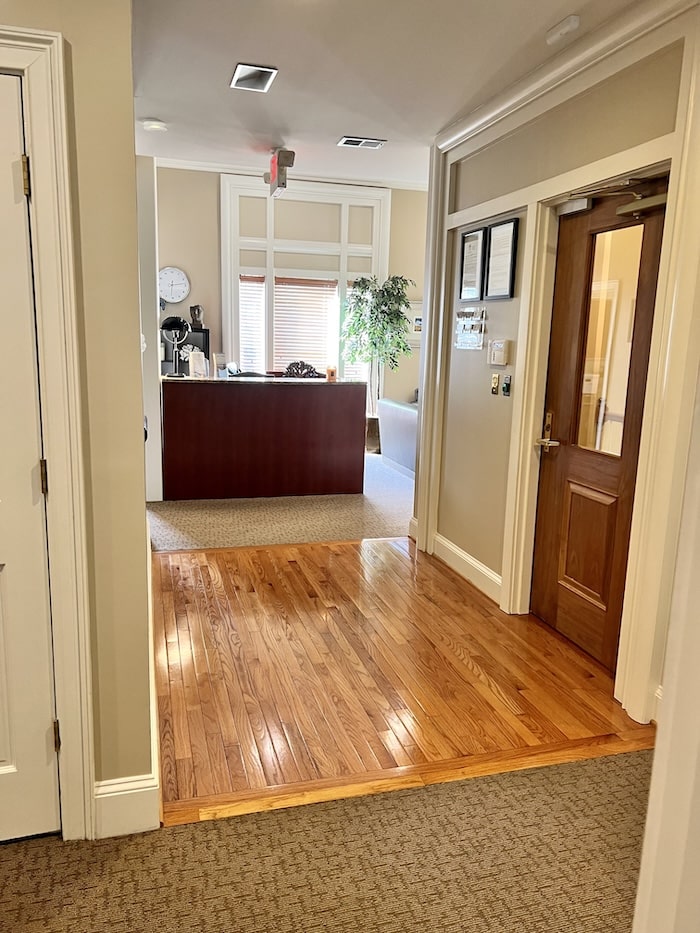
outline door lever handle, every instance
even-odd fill
[[[559,441],[544,437],[535,440],[535,445],[543,448],[545,452],[549,449],[560,446],[560,442]]]

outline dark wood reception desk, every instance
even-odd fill
[[[163,483],[165,500],[357,493],[363,492],[365,436],[366,384],[356,382],[329,383],[324,380],[236,378],[216,381],[188,379],[162,381],[163,439]]]

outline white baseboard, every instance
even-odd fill
[[[160,828],[160,803],[158,779],[153,775],[141,775],[95,783],[95,838],[104,838],[148,831]]]
[[[410,538],[411,538],[415,541],[417,540],[418,526],[418,522],[416,518],[412,517],[409,522],[409,529],[408,533]]]
[[[463,550],[441,535],[436,533],[434,540],[434,554],[441,559],[460,575],[466,579],[496,602],[500,603],[502,583],[502,577]]]
[[[409,478],[415,481],[415,471],[408,468],[402,464],[382,453],[381,455],[383,464]]]

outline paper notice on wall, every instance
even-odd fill
[[[477,350],[483,349],[484,343],[484,322],[482,318],[482,308],[470,308],[457,312],[454,345],[456,349]]]

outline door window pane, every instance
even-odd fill
[[[596,235],[582,384],[577,446],[618,456],[621,454],[632,339],[644,224],[633,226]]]

